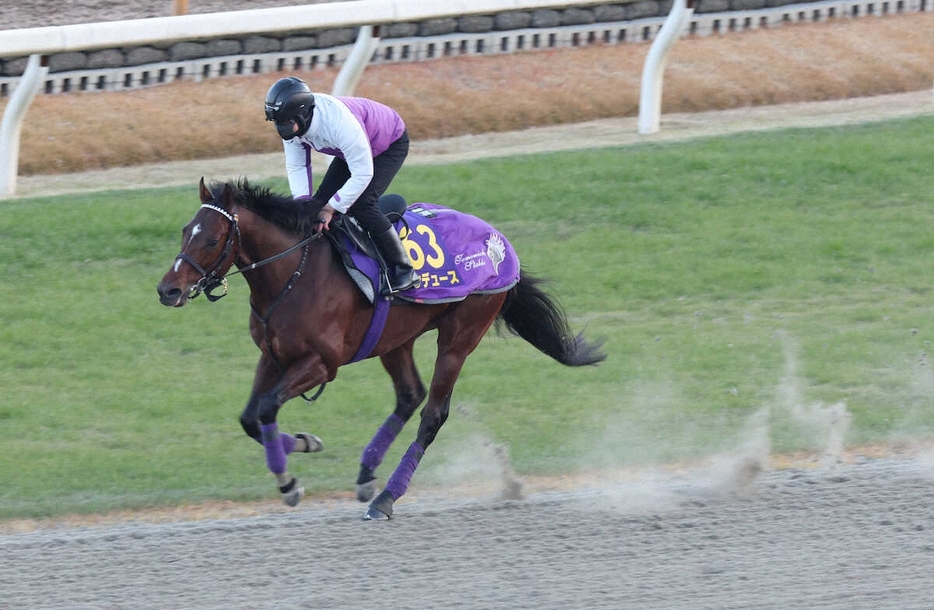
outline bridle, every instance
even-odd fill
[[[183,261],[192,266],[201,276],[192,288],[188,296],[189,300],[195,298],[203,292],[209,301],[215,302],[227,294],[227,280],[224,272],[230,268],[230,264],[223,272],[221,269],[234,247],[234,236],[236,235],[238,256],[241,240],[238,217],[237,213],[231,213],[220,207],[209,203],[202,203],[201,207],[215,211],[225,217],[230,223],[225,244],[218,258],[207,270],[182,250],[176,258],[176,262]],[[223,293],[217,296],[211,293],[222,285]]]
[[[194,299],[203,292],[210,302],[214,302],[225,296],[228,292],[227,276],[243,273],[266,265],[286,256],[294,251],[307,245],[312,241],[321,237],[321,231],[299,242],[280,253],[229,273],[220,270],[233,248],[235,234],[238,256],[242,239],[239,227],[239,216],[235,213],[231,213],[220,207],[209,203],[203,203],[200,207],[212,210],[222,215],[229,221],[230,225],[225,243],[221,253],[213,265],[207,270],[186,253],[182,252],[176,257],[176,261],[181,260],[192,266],[202,276],[192,288],[188,296],[189,300]],[[224,293],[217,295],[212,294],[221,285]]]

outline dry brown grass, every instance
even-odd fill
[[[934,62],[934,13],[918,13],[878,18],[849,19],[682,40],[674,47],[666,72],[663,112],[690,112],[779,103],[835,99],[930,89]],[[414,140],[637,115],[641,71],[649,44],[629,44],[491,57],[466,57],[414,64],[374,66],[367,69],[356,92],[396,107],[404,117]],[[61,173],[172,160],[211,158],[280,150],[281,143],[263,119],[261,104],[267,88],[280,74],[167,85],[133,92],[42,96],[34,102],[24,125],[19,172],[23,175]],[[337,71],[321,70],[301,75],[317,90],[329,91]]]

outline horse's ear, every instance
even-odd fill
[[[205,186],[204,177],[202,177],[200,181],[199,188],[200,198],[202,203],[207,203],[213,199],[212,195],[208,188]]]
[[[229,182],[225,183],[223,191],[220,198],[221,203],[224,208],[228,210],[232,209],[235,202],[234,193]]]

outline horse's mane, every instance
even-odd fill
[[[269,222],[287,232],[303,236],[311,235],[318,210],[323,206],[315,200],[295,200],[289,195],[274,193],[270,188],[250,185],[246,178],[241,178],[236,181],[220,182],[212,182],[209,189],[215,199],[220,198],[225,186],[229,185],[233,192],[236,203],[253,212]]]

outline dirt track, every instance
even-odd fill
[[[594,489],[534,494],[522,501],[431,499],[399,503],[395,520],[387,523],[361,522],[362,506],[350,503],[312,504],[289,513],[225,520],[161,524],[128,523],[100,528],[58,528],[0,537],[0,608],[365,608],[598,608],[683,609],[772,608],[905,609],[934,607],[934,490],[926,460],[872,460],[833,469],[783,470],[765,474],[739,495],[709,471],[658,475]]]

